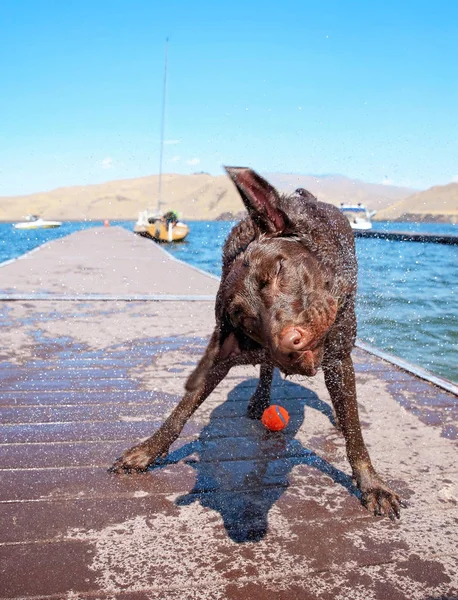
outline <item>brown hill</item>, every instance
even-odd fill
[[[380,210],[415,192],[410,188],[387,185],[366,183],[360,180],[350,178],[340,175],[311,175],[268,173],[264,176],[279,189],[286,192],[291,192],[300,187],[307,189],[317,196],[319,200],[337,205],[341,203],[362,203],[372,210]]]
[[[412,221],[425,220],[458,223],[458,183],[452,183],[442,186],[435,186],[424,191],[416,193],[405,198],[382,210],[377,213],[377,219]]]
[[[28,214],[39,214],[47,218],[55,218],[63,220],[136,219],[139,211],[149,208],[155,209],[157,204],[158,190],[158,175],[133,179],[112,181],[101,184],[60,188],[47,192],[42,192],[24,196],[0,197],[0,220],[17,220]],[[226,176],[213,177],[207,174],[186,175],[166,174],[162,176],[162,197],[165,201],[163,210],[173,209],[179,211],[183,218],[192,219],[215,218],[224,211],[242,210],[243,206],[232,184]]]
[[[149,208],[156,209],[158,190],[158,175],[133,179],[113,181],[100,184],[59,188],[51,191],[22,196],[0,197],[0,220],[7,221],[19,220],[28,214],[38,214],[46,218],[63,220],[136,219],[139,211]],[[162,186],[163,210],[173,209],[178,211],[184,220],[215,219],[222,213],[236,214],[244,208],[233,185],[225,175],[215,177],[204,173],[191,175],[163,174]],[[362,202],[372,209],[379,210],[409,195],[413,191],[408,188],[371,184],[337,175],[327,176],[309,176],[290,174],[267,173],[266,177],[282,191],[292,191],[299,186],[309,189],[321,200],[337,205],[341,202]]]

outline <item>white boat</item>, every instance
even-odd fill
[[[25,230],[38,229],[56,228],[61,226],[63,222],[55,221],[45,220],[40,217],[36,215],[27,215],[25,222],[20,222],[13,224],[13,228]]]
[[[372,225],[371,218],[375,215],[376,211],[369,211],[362,203],[354,204],[347,204],[341,203],[340,208],[341,212],[346,216],[350,223],[352,229],[357,230],[368,230],[372,229]]]

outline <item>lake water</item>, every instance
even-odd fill
[[[362,340],[458,383],[458,246],[356,238],[359,267],[359,287],[357,307],[358,321],[358,337]],[[221,248],[233,222],[190,222],[191,234],[186,242],[163,247],[177,258],[217,275],[221,274]],[[103,222],[64,223],[59,229],[28,231],[17,231],[9,224],[0,224],[0,262],[14,258],[52,239],[66,235],[78,230],[103,225]],[[390,223],[374,223],[374,228],[380,230],[414,231],[458,234],[458,226],[438,224]],[[134,221],[112,221],[111,225],[120,225],[132,231]]]

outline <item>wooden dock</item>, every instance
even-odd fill
[[[359,347],[354,354],[363,431],[376,469],[411,503],[398,523],[370,516],[359,503],[349,473],[342,436],[333,426],[332,410],[322,377],[286,380],[275,374],[273,399],[287,408],[292,418],[284,433],[273,434],[245,417],[246,404],[256,384],[258,369],[245,367],[233,370],[189,421],[165,462],[144,475],[108,475],[107,468],[122,451],[157,428],[181,397],[184,381],[201,355],[214,324],[213,300],[218,284],[217,279],[181,263],[153,243],[118,227],[85,230],[53,242],[0,268],[0,319],[2,335],[0,374],[0,505],[0,599],[135,600],[265,600],[433,600],[458,598],[457,386],[434,384]]]

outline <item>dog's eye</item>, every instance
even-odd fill
[[[238,327],[240,323],[240,319],[242,314],[240,310],[238,309],[234,309],[236,310],[232,310],[229,314],[229,318],[231,323],[234,327]]]
[[[257,328],[257,322],[255,318],[251,317],[244,317],[243,320],[242,324],[243,328],[248,334],[252,334]]]
[[[267,278],[263,278],[263,279],[259,281],[259,288],[262,289],[263,289],[269,285],[270,281],[271,280]]]

